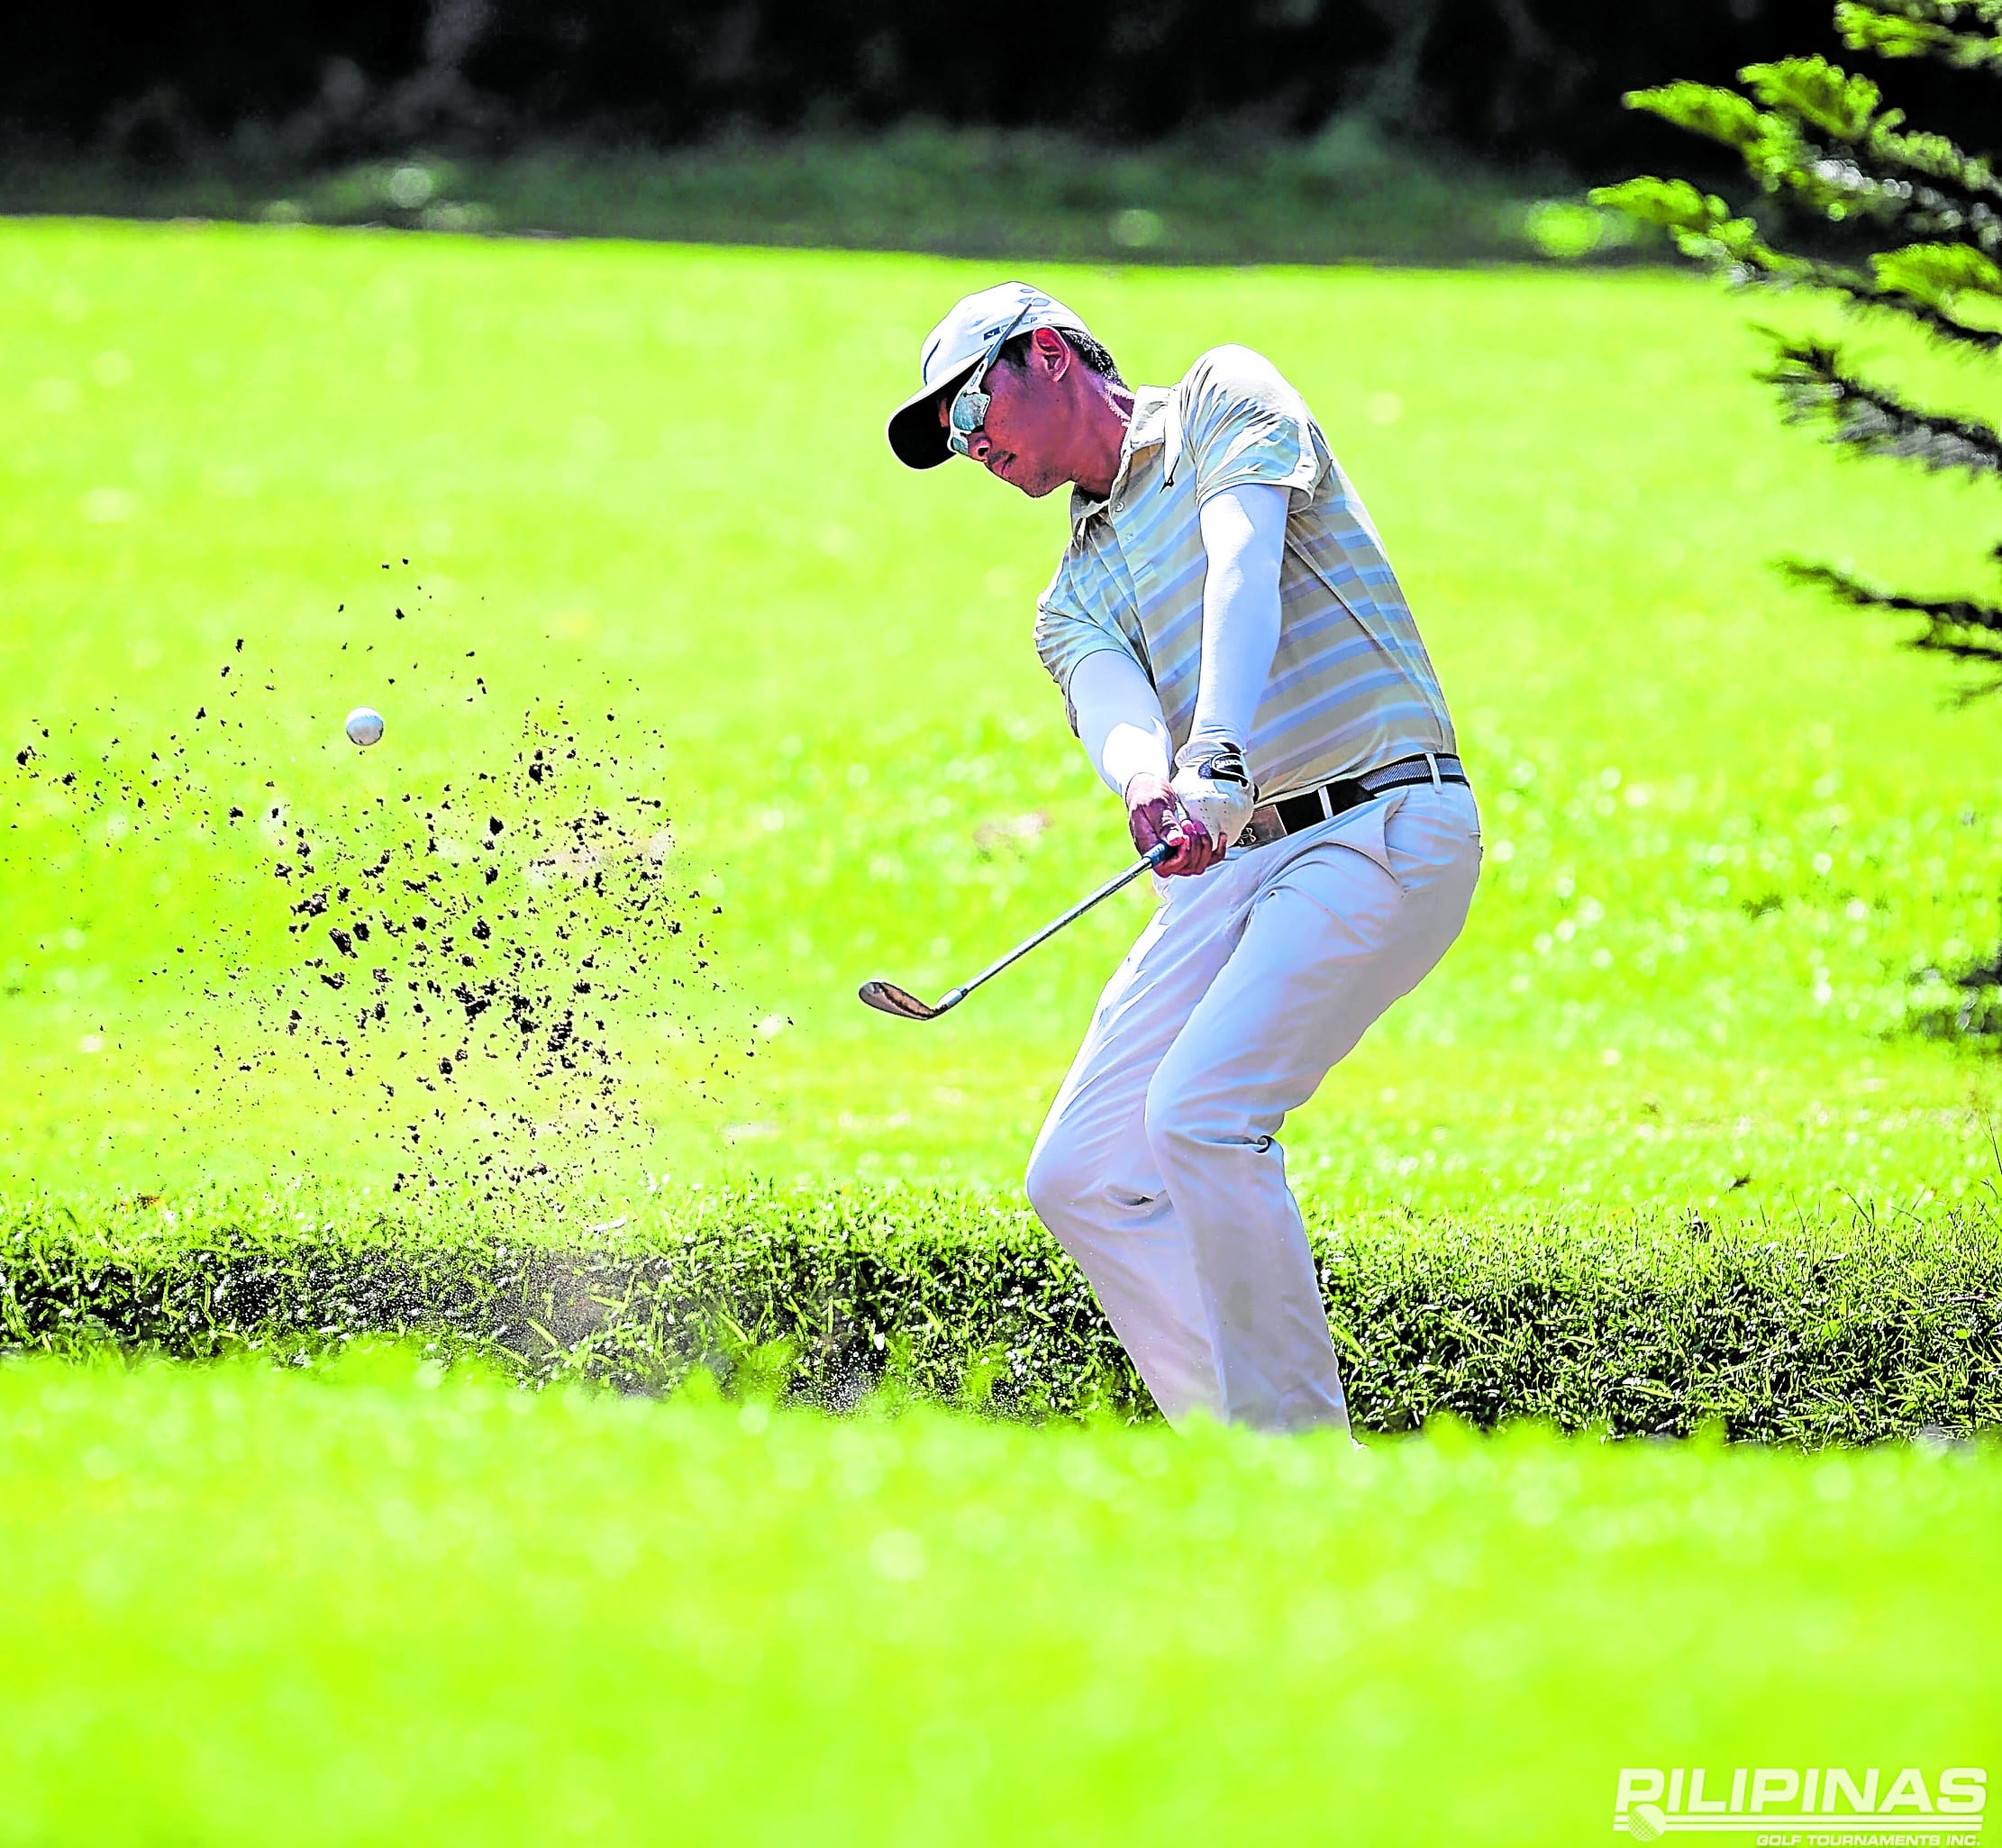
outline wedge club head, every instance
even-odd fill
[[[964,989],[949,994],[937,1007],[928,1005],[897,986],[884,980],[872,979],[860,986],[859,996],[863,1003],[882,1012],[904,1018],[922,1021],[935,1018],[963,997]]]

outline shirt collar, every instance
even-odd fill
[[[1161,445],[1165,439],[1166,410],[1171,392],[1162,387],[1141,387],[1134,388],[1134,406],[1122,445],[1118,467],[1106,497],[1095,499],[1075,486],[1070,499],[1070,521],[1073,536],[1078,535],[1090,519],[1104,513],[1126,483],[1136,452]]]

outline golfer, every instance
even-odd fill
[[[915,469],[964,455],[1032,498],[1069,487],[1069,542],[1038,607],[1034,641],[1091,763],[1124,804],[1136,848],[1171,847],[1155,877],[1160,905],[1106,988],[1031,1155],[1026,1187],[1036,1213],[1079,1264],[1164,1415],[1180,1424],[1197,1414],[1278,1432],[1348,1424],[1345,1399],[1311,1252],[1276,1134],[1377,1018],[1433,968],[1463,926],[1481,860],[1478,815],[1437,678],[1370,520],[1301,396],[1266,359],[1235,345],[1206,352],[1173,388],[1131,387],[1078,317],[1042,291],[1010,282],[962,299],[923,343],[920,389],[888,421],[891,449]]]

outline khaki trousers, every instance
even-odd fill
[[[1477,806],[1465,786],[1408,786],[1264,848],[1235,850],[1204,875],[1155,880],[1162,903],[1103,992],[1086,1038],[1037,1138],[1026,1182],[1034,1211],[1079,1265],[1165,1416],[1179,1425],[1197,1414],[1278,1432],[1348,1424],[1345,1400],[1310,1249],[1276,1137],[1288,1112],[1304,1103],[1380,1015],[1430,971],[1462,928],[1481,856]]]

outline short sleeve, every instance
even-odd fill
[[[1319,485],[1328,461],[1304,399],[1269,361],[1248,348],[1226,345],[1202,355],[1178,388],[1182,444],[1179,469],[1190,471],[1198,505],[1228,489],[1251,484],[1279,485],[1310,496]]]
[[[1069,690],[1071,677],[1079,662],[1091,653],[1110,650],[1125,654],[1145,671],[1145,664],[1115,621],[1090,614],[1074,584],[1067,557],[1039,601],[1033,637],[1040,660],[1063,696],[1071,730],[1077,732],[1077,719]]]

